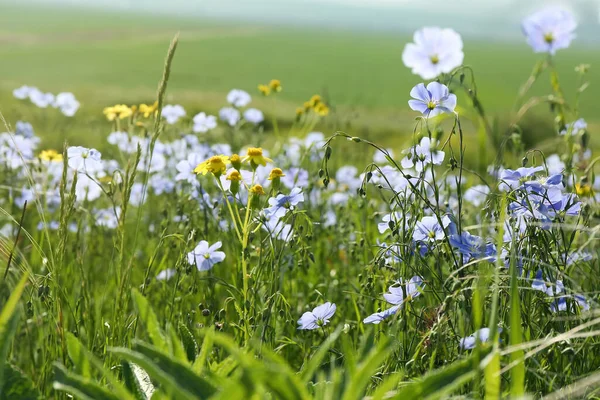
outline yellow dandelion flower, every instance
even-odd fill
[[[577,195],[581,197],[589,197],[593,194],[591,186],[587,184],[582,184],[579,183],[575,184],[575,190]]]
[[[59,162],[63,160],[63,155],[55,150],[51,149],[47,150],[44,150],[38,155],[41,160],[53,162]]]
[[[270,173],[268,179],[269,180],[271,180],[279,178],[286,176],[280,168],[273,168]]]
[[[231,172],[230,172],[228,176],[227,175],[226,180],[232,181],[236,181],[238,182],[242,180],[242,177],[239,171],[235,170]]]
[[[217,176],[222,174],[222,173],[226,172],[226,167],[230,162],[229,157],[224,155],[219,155],[208,158],[209,159],[199,164],[193,171],[197,174],[203,173],[201,174],[205,175],[208,173],[212,173]]]
[[[140,104],[139,108],[139,112],[143,114],[144,118],[148,118],[149,117],[157,112],[158,102],[159,101],[155,101],[152,105],[142,104]]]
[[[269,87],[272,91],[277,92],[283,91],[282,90],[282,86],[280,80],[276,79],[274,79],[269,82]]]
[[[250,192],[256,195],[264,195],[265,193],[263,187],[259,184],[255,184],[251,189],[250,187]]]
[[[269,158],[263,156],[263,152],[262,148],[258,148],[250,147],[247,151],[247,156],[243,157],[242,162],[248,162],[248,161],[252,164],[266,166],[266,164],[273,161]]]
[[[314,109],[316,113],[320,115],[321,116],[327,116],[329,113],[329,107],[323,103],[319,103]]]
[[[113,121],[117,118],[122,119],[127,118],[133,114],[132,109],[126,105],[122,104],[104,108],[103,112],[106,116],[109,121]]]
[[[313,95],[309,101],[312,107],[315,107],[322,102],[322,100],[320,95]]]
[[[259,92],[265,96],[268,96],[270,93],[270,87],[266,85],[262,84],[261,83],[258,87]]]

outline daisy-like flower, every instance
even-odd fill
[[[224,155],[217,155],[211,157],[203,162],[197,165],[194,171],[197,175],[201,173],[205,175],[210,172],[216,175],[220,175],[226,172],[227,165],[230,163],[229,157]]]
[[[414,276],[404,285],[401,278],[398,282],[388,288],[389,293],[385,293],[384,297],[387,302],[394,306],[381,312],[374,313],[363,320],[363,323],[367,324],[371,323],[374,324],[378,324],[389,317],[395,314],[403,305],[405,303],[417,297],[421,294],[420,289],[424,288],[423,279],[419,276]]]
[[[408,67],[412,69],[412,73],[418,75],[427,80],[434,79],[442,73],[448,73],[462,64],[464,58],[463,47],[463,43],[460,35],[452,29],[442,29],[438,27],[425,27],[415,32],[413,39],[415,43],[410,43],[405,46],[402,56],[403,63]]]
[[[214,265],[223,261],[226,256],[224,252],[217,250],[222,247],[222,243],[219,241],[211,245],[205,240],[199,242],[199,243],[194,250],[187,254],[188,263],[191,265],[195,265],[199,271],[207,271],[213,268]]]
[[[180,118],[186,115],[184,108],[180,105],[166,105],[162,108],[161,115],[164,119],[165,117],[166,122],[171,125],[175,124]]]
[[[314,308],[312,312],[305,312],[298,321],[298,330],[314,330],[327,325],[335,313],[336,309],[336,304],[328,302]]]
[[[246,110],[245,110],[243,114],[245,120],[255,125],[257,125],[264,121],[264,117],[263,113],[259,110],[255,108],[250,108]]]
[[[247,155],[242,158],[242,162],[249,162],[254,165],[259,165],[266,166],[267,163],[273,162],[273,160],[269,158],[264,156],[262,148],[249,147],[247,151]]]
[[[102,170],[103,167],[101,159],[101,154],[98,150],[91,148],[87,148],[79,146],[70,146],[67,150],[68,163],[69,167],[78,171],[79,172],[93,173]]]
[[[113,106],[104,108],[103,113],[110,122],[116,119],[123,119],[127,118],[133,114],[133,110],[125,104],[120,104]]]
[[[51,149],[47,150],[40,151],[39,158],[44,161],[55,162],[59,162],[63,160],[63,155],[55,150]]]
[[[530,16],[523,21],[522,26],[523,31],[527,38],[528,43],[536,53],[543,52],[553,55],[560,49],[568,48],[575,36],[574,32],[577,26],[577,22],[573,16],[569,11],[558,8],[549,8],[538,12]]]
[[[208,115],[206,113],[202,112],[197,114],[193,117],[193,131],[196,133],[203,133],[207,132],[212,129],[216,128],[217,124],[216,116]]]
[[[227,102],[236,107],[245,107],[251,102],[251,98],[250,94],[242,90],[237,89],[233,89],[228,93],[227,98]]]
[[[272,180],[287,176],[283,172],[280,168],[273,168],[269,174],[268,179],[268,180]]]
[[[456,95],[449,93],[448,87],[437,82],[431,82],[426,86],[422,83],[418,84],[411,90],[410,94],[413,99],[409,100],[408,103],[412,110],[420,112],[426,117],[434,117],[443,113],[453,113],[455,109],[457,101]]]
[[[139,105],[138,112],[144,116],[144,118],[148,118],[149,117],[157,112],[158,105],[158,101],[155,101],[152,105],[148,105],[144,103]]]
[[[241,117],[240,111],[232,107],[225,107],[219,110],[219,118],[226,123],[231,126],[235,126],[239,121]]]

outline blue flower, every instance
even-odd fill
[[[278,219],[282,217],[286,214],[288,210],[298,205],[299,203],[304,202],[304,195],[301,188],[296,187],[291,191],[289,195],[280,194],[275,197],[270,198],[268,202],[271,207],[265,209],[264,212],[268,219],[274,218]]]
[[[312,312],[305,312],[298,321],[298,330],[312,330],[317,329],[328,324],[330,319],[335,314],[336,308],[336,304],[328,302],[314,308]]]
[[[460,339],[459,345],[462,349],[467,350],[473,349],[477,342],[477,337],[481,343],[489,342],[490,328],[483,328],[464,338]],[[502,332],[502,328],[498,327],[498,332]]]
[[[197,245],[195,249],[187,254],[188,263],[191,265],[195,265],[199,271],[207,271],[213,268],[214,265],[223,261],[226,256],[224,252],[216,250],[221,249],[222,243],[219,241],[210,246],[208,242],[203,240]]]
[[[460,235],[456,234],[450,236],[449,241],[450,245],[457,249],[462,254],[465,261],[469,261],[471,259],[477,259],[485,257],[490,259],[492,261],[496,254],[496,250],[494,244],[486,243],[484,239],[478,236],[463,231]]]
[[[395,314],[400,307],[405,303],[417,297],[421,294],[420,290],[424,287],[423,280],[420,276],[414,276],[404,285],[401,278],[398,282],[388,288],[389,293],[385,293],[384,297],[387,302],[394,306],[381,312],[374,313],[363,320],[363,323],[367,324],[371,323],[374,324],[378,324],[385,319]]]
[[[575,36],[574,32],[578,24],[571,13],[563,9],[555,8],[550,8],[538,12],[530,16],[523,21],[522,26],[523,31],[527,38],[528,44],[533,48],[534,52],[545,52],[554,55],[557,50],[561,49],[568,48]]]
[[[499,189],[507,191],[516,189],[521,186],[521,183],[524,182],[524,178],[527,178],[535,174],[535,173],[543,170],[543,167],[540,166],[536,167],[523,167],[516,169],[518,170],[504,169],[500,174],[499,179],[501,182]]]
[[[445,113],[453,113],[456,106],[457,100],[456,95],[449,93],[448,87],[437,82],[431,82],[426,86],[422,83],[418,84],[411,90],[410,94],[413,99],[408,102],[409,105],[412,110],[420,112],[427,117],[433,117]]]
[[[442,217],[442,225],[440,225],[437,217],[433,216],[426,216],[416,223],[415,229],[413,233],[413,240],[417,242],[433,242],[443,240],[445,236],[444,228],[448,227],[451,221],[447,216]]]
[[[566,124],[565,129],[559,132],[559,134],[565,136],[569,131],[572,135],[576,135],[583,131],[587,130],[587,125],[586,121],[582,118],[579,119],[572,123]]]

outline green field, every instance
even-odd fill
[[[161,72],[165,52],[171,38],[179,30],[181,38],[169,84],[168,102],[184,104],[189,114],[198,110],[216,112],[224,103],[224,95],[232,88],[241,88],[255,95],[255,106],[265,108],[268,104],[256,92],[256,85],[276,77],[283,82],[284,91],[275,108],[280,117],[292,118],[294,108],[316,92],[324,95],[336,111],[337,127],[356,131],[388,145],[398,146],[398,138],[411,131],[414,115],[407,106],[408,91],[421,80],[402,65],[401,52],[410,35],[379,34],[360,32],[332,31],[320,28],[303,29],[261,26],[169,17],[56,9],[0,7],[1,110],[10,123],[20,118],[36,121],[41,111],[19,105],[11,96],[12,89],[24,84],[37,86],[46,91],[73,91],[82,104],[77,120],[62,132],[39,132],[56,146],[66,138],[79,137],[85,142],[97,133],[86,133],[81,116],[91,119],[101,118],[101,108],[116,103],[152,102]],[[473,67],[482,101],[489,113],[506,119],[517,91],[540,56],[533,54],[525,43],[484,43],[465,38],[465,64]],[[573,68],[581,62],[599,66],[600,54],[588,48],[572,48],[559,53],[556,61],[564,87],[572,91],[577,87],[577,76]],[[581,115],[589,121],[599,121],[593,85],[581,97]],[[541,95],[550,92],[548,77],[544,74],[532,92]],[[592,82],[600,82],[600,70],[592,68],[588,76]],[[567,99],[573,97],[573,92],[566,92]]]

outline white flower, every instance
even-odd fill
[[[452,29],[442,29],[438,27],[425,27],[415,32],[413,39],[415,43],[410,43],[405,46],[402,56],[403,62],[407,67],[412,69],[412,73],[418,75],[427,80],[434,79],[442,73],[448,73],[462,64],[464,58],[463,47],[463,43],[460,35]]]
[[[192,252],[188,253],[187,257],[189,265],[195,265],[199,271],[207,271],[213,268],[214,265],[224,260],[226,256],[224,252],[220,251],[217,251],[223,244],[219,241],[210,246],[208,242],[203,240],[196,247]]]
[[[538,12],[530,16],[523,21],[522,27],[523,31],[527,37],[528,44],[533,48],[534,52],[546,52],[553,55],[557,50],[561,49],[568,48],[575,36],[574,32],[577,26],[575,19],[569,11],[558,8],[549,8]]]
[[[336,304],[328,302],[314,308],[312,312],[305,312],[298,321],[298,330],[312,330],[317,329],[328,324],[330,320],[336,311]]]
[[[230,107],[223,107],[219,112],[219,118],[231,126],[235,126],[238,122],[240,119],[240,113],[237,109]]]
[[[33,89],[37,89],[37,88],[24,85],[18,88],[13,90],[13,96],[18,99],[23,100],[29,97],[30,94]]]
[[[211,115],[207,115],[206,113],[202,112],[197,114],[193,118],[193,131],[196,133],[203,133],[207,132],[212,129],[216,128],[217,124],[216,117]]]
[[[62,92],[55,96],[57,97],[54,100],[53,106],[60,109],[60,110],[65,116],[72,117],[80,107],[80,103],[76,99],[73,93],[67,92]]]
[[[70,146],[67,150],[68,163],[69,167],[79,172],[96,173],[94,172],[102,171],[103,167],[101,160],[101,153],[97,150],[92,148],[92,149],[79,146]]]
[[[85,201],[83,200],[91,201],[95,200],[101,196],[102,190],[99,183],[90,178],[87,174],[80,173],[77,177],[77,181],[75,190],[75,194],[78,201]]]
[[[245,111],[243,115],[245,120],[253,124],[257,125],[264,121],[264,117],[262,112],[259,110],[255,108],[250,108]]]
[[[160,281],[165,280],[169,280],[175,276],[176,274],[176,270],[174,269],[168,269],[161,271],[156,277],[156,279]]]
[[[186,115],[184,108],[180,105],[165,105],[162,109],[161,116],[165,119],[168,124],[172,125],[176,123],[180,118]]]
[[[33,88],[29,93],[29,97],[32,103],[41,108],[45,108],[54,103],[54,95],[51,93],[42,93],[38,88]]]
[[[242,90],[237,89],[233,89],[228,93],[227,98],[227,102],[236,107],[244,107],[248,105],[251,101],[251,96],[246,92]]]

